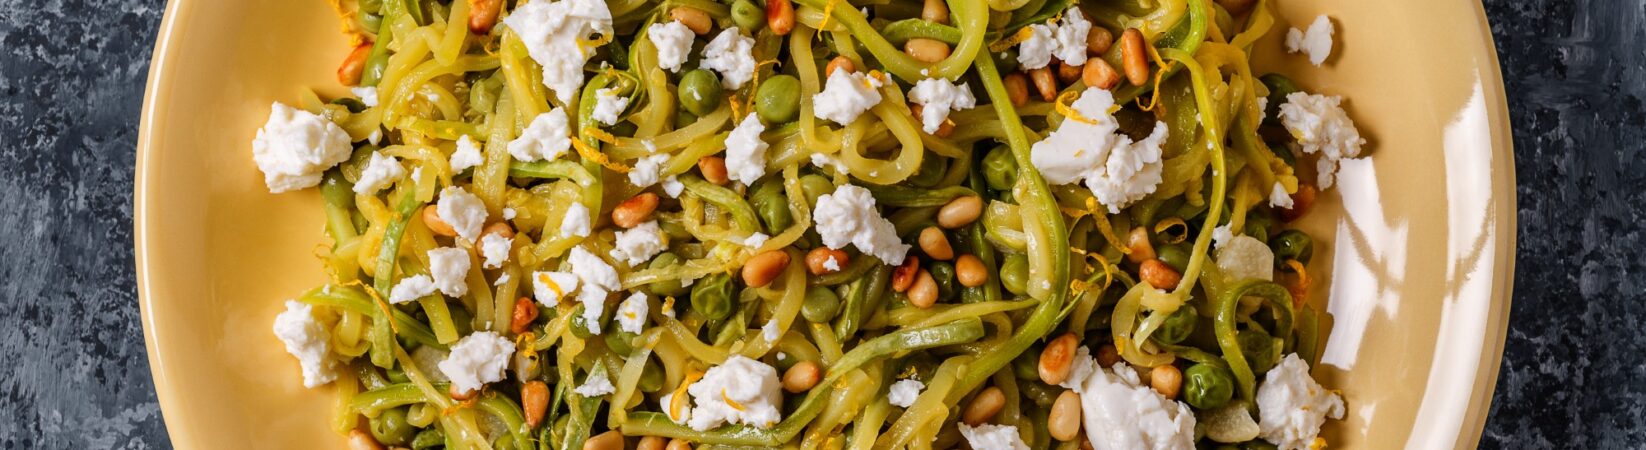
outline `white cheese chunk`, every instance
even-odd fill
[[[593,119],[601,123],[609,126],[617,123],[621,114],[627,107],[630,102],[629,98],[618,95],[616,88],[608,87],[596,91],[596,104],[591,114]]]
[[[648,221],[629,229],[616,232],[614,247],[610,253],[613,259],[624,262],[632,267],[644,263],[667,249],[663,233],[656,220]]]
[[[765,174],[766,154],[769,145],[760,138],[760,134],[766,129],[755,114],[749,114],[729,134],[725,142],[726,148],[725,164],[731,179],[747,185],[752,185]]]
[[[1329,57],[1333,48],[1333,37],[1335,30],[1330,18],[1325,15],[1320,15],[1311,23],[1306,32],[1293,27],[1288,31],[1286,39],[1286,46],[1288,53],[1303,53],[1314,66],[1321,66]]]
[[[715,428],[727,423],[747,425],[758,428],[770,428],[780,420],[782,403],[781,386],[776,369],[758,361],[739,355],[733,355],[722,364],[709,369],[700,380],[689,387],[688,392],[696,405],[691,408],[688,425],[695,430],[704,431]]]
[[[659,153],[637,159],[627,176],[630,183],[637,187],[645,188],[658,183],[663,168],[671,158],[671,154]]]
[[[700,68],[713,70],[720,73],[723,87],[729,90],[736,90],[753,78],[756,66],[756,62],[752,55],[752,48],[755,42],[752,38],[743,35],[737,26],[733,26],[725,29],[703,48],[702,57],[699,64]]]
[[[521,4],[503,21],[505,25],[514,30],[526,47],[530,57],[542,67],[542,83],[553,91],[562,104],[570,104],[584,81],[583,68],[595,51],[595,47],[584,44],[597,34],[607,36],[613,35],[613,19],[604,0],[566,0],[558,1],[536,0]]]
[[[1049,183],[1063,185],[1083,179],[1099,202],[1115,213],[1154,192],[1162,179],[1163,163],[1160,150],[1168,135],[1166,123],[1158,123],[1150,136],[1139,143],[1119,132],[1119,126],[1109,111],[1114,105],[1114,98],[1109,91],[1089,86],[1072,105],[1075,115],[1064,119],[1057,129],[1031,147],[1031,161]]]
[[[1268,204],[1272,207],[1277,208],[1290,209],[1294,207],[1294,202],[1291,196],[1287,192],[1285,188],[1280,182],[1275,182],[1270,193]]]
[[[350,92],[360,99],[362,104],[369,108],[378,106],[379,102],[379,89],[374,86],[362,86],[350,88]]]
[[[774,318],[767,321],[761,328],[762,334],[762,338],[769,343],[775,343],[781,336],[780,326],[776,318]]]
[[[366,166],[362,171],[358,180],[353,187],[353,191],[358,194],[372,194],[390,185],[406,175],[402,164],[394,156],[387,156],[378,152],[372,152]]]
[[[753,249],[758,249],[764,245],[770,238],[770,236],[761,232],[755,232],[743,240],[743,246]]]
[[[315,319],[311,305],[289,300],[285,302],[286,310],[275,317],[273,332],[283,343],[287,352],[299,360],[305,387],[312,388],[332,382],[336,379],[336,360],[330,356],[329,334],[325,326]]]
[[[1059,386],[1066,388],[1078,393],[1084,391],[1084,382],[1094,371],[1101,370],[1095,359],[1090,355],[1090,349],[1086,346],[1082,345],[1077,348],[1077,352],[1075,356],[1071,361],[1071,368],[1069,374]]]
[[[814,117],[829,120],[841,125],[848,125],[883,99],[878,89],[882,86],[882,80],[860,73],[838,70],[830,73],[823,90],[812,97]]]
[[[1191,450],[1195,448],[1195,417],[1188,406],[1162,396],[1140,380],[1136,372],[1122,361],[1110,369],[1096,370],[1086,379],[1081,399],[1085,428],[1089,430],[1104,430],[1104,433],[1088,433],[1087,437],[1094,450]]]
[[[961,434],[973,450],[1030,450],[1029,446],[1024,443],[1016,427],[1010,426],[990,424],[986,423],[973,427],[961,422],[958,427]]]
[[[569,204],[563,218],[559,228],[560,235],[563,237],[587,237],[592,233],[591,224],[591,219],[589,209],[581,203],[574,202]]]
[[[891,405],[904,408],[908,408],[914,404],[920,393],[926,386],[918,380],[912,379],[905,379],[896,382],[891,386],[887,397]]]
[[[676,175],[671,175],[663,179],[661,185],[666,195],[672,198],[678,198],[683,193],[685,188],[683,182],[680,182]]]
[[[1054,53],[1058,47],[1058,43],[1054,36],[1056,30],[1053,26],[1045,24],[1035,24],[1027,27],[1030,31],[1030,37],[1019,45],[1017,60],[1024,70],[1038,69],[1048,66]]]
[[[1339,160],[1358,157],[1365,142],[1354,123],[1341,107],[1342,97],[1317,95],[1297,92],[1287,96],[1287,103],[1280,105],[1280,115],[1283,124],[1295,139],[1304,154],[1320,154],[1317,163],[1318,185],[1322,190],[1332,187]]]
[[[617,390],[603,370],[591,374],[585,379],[584,384],[572,390],[577,394],[584,397],[597,397],[614,393]]]
[[[253,142],[253,160],[264,174],[265,184],[271,193],[280,193],[317,186],[325,171],[348,159],[353,149],[349,135],[340,126],[321,116],[277,102],[272,105],[268,120],[258,132]]]
[[[452,172],[457,173],[481,165],[484,161],[479,145],[471,138],[467,135],[463,135],[456,141],[454,153],[451,156],[449,162]]]
[[[695,35],[688,27],[678,21],[669,21],[662,23],[654,23],[647,28],[648,37],[657,51],[658,66],[671,72],[678,72],[690,53]]]
[[[567,299],[570,293],[575,292],[579,284],[579,279],[575,274],[564,272],[554,272],[538,271],[533,274],[532,279],[534,297],[544,306],[551,308],[558,306],[562,300]]]
[[[452,297],[461,297],[469,291],[466,282],[467,275],[471,266],[471,262],[468,252],[462,249],[453,247],[447,247],[428,250],[427,255],[429,262],[429,269],[436,288],[446,295]]]
[[[844,162],[832,155],[821,153],[813,153],[810,157],[811,164],[819,168],[832,170],[837,173],[848,173],[849,168]]]
[[[619,329],[627,333],[638,334],[644,331],[644,326],[648,319],[649,304],[647,294],[640,292],[634,292],[621,303],[616,314],[616,319],[619,325]]]
[[[951,112],[976,107],[976,101],[967,84],[956,85],[945,79],[936,79],[928,78],[918,82],[908,93],[909,101],[922,105],[921,118],[924,131],[929,134],[936,133],[947,119]]]
[[[1085,64],[1089,46],[1087,42],[1092,23],[1086,20],[1078,6],[1071,6],[1063,15],[1062,21],[1054,32],[1054,36],[1057,46],[1054,56],[1068,65],[1077,66]]]
[[[619,290],[621,286],[615,269],[598,256],[580,247],[573,247],[568,256],[567,261],[571,268],[571,272],[579,278],[579,286],[577,299],[583,306],[582,316],[590,332],[596,335],[602,334],[600,319],[604,315],[606,297],[611,293]]]
[[[433,294],[437,291],[434,281],[427,275],[417,275],[401,279],[391,290],[389,300],[390,304],[398,304],[416,300]]]
[[[901,265],[911,246],[901,242],[892,223],[880,215],[875,208],[876,202],[869,190],[850,184],[838,187],[833,193],[820,196],[815,209],[816,229],[825,245],[834,249],[840,249],[849,244],[855,246],[866,255],[871,255],[890,265]]]
[[[439,362],[437,367],[451,382],[452,389],[457,392],[469,392],[478,390],[488,383],[500,381],[504,378],[510,357],[515,350],[515,346],[509,339],[489,331],[481,331],[463,337],[450,347],[450,352],[445,359]]]
[[[534,118],[521,135],[507,144],[508,151],[515,160],[526,162],[558,159],[571,148],[570,127],[567,115],[561,108],[555,108]]]
[[[453,227],[461,238],[470,242],[475,242],[479,237],[488,215],[485,205],[478,197],[457,186],[449,186],[440,191],[440,197],[436,205],[437,216],[442,220]]]
[[[500,268],[509,257],[510,251],[512,248],[512,243],[509,239],[498,233],[491,233],[482,237],[480,244],[481,253],[484,258],[483,267],[489,269]]]
[[[1309,374],[1309,366],[1294,353],[1288,355],[1265,375],[1264,381],[1255,394],[1260,413],[1260,436],[1283,450],[1299,450],[1311,448],[1327,418],[1342,419],[1345,412],[1345,403],[1339,395],[1322,387]]]

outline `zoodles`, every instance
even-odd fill
[[[252,147],[272,193],[319,186],[330,246],[320,252],[330,281],[289,301],[274,330],[302,365],[305,385],[339,384],[334,427],[354,442],[415,448],[589,449],[706,447],[1063,449],[1200,448],[1317,448],[1323,417],[1342,418],[1343,400],[1308,377],[1322,342],[1307,268],[1323,249],[1293,223],[1332,182],[1340,160],[1359,156],[1362,140],[1335,97],[1311,94],[1283,74],[1256,74],[1248,54],[1276,24],[1273,1],[1173,0],[341,0],[340,16],[358,46],[338,74],[353,94],[328,100],[309,92],[294,108],[278,103]],[[1293,30],[1293,51],[1330,51],[1330,37]]]

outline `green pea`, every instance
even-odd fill
[[[388,445],[402,445],[410,441],[418,429],[407,422],[407,407],[397,407],[381,411],[378,416],[369,420],[371,434],[380,443]]]
[[[426,450],[445,446],[445,436],[439,429],[431,427],[420,431],[411,442],[411,448],[414,450]]]
[[[953,265],[949,263],[940,261],[934,262],[929,266],[928,271],[938,286],[939,294],[938,301],[944,303],[951,302],[960,290],[960,286],[957,280],[955,269]]]
[[[1268,334],[1259,330],[1249,329],[1238,333],[1237,340],[1243,354],[1254,373],[1265,373],[1277,364],[1279,357],[1279,347],[1275,344],[1275,339]]]
[[[1196,364],[1183,372],[1183,388],[1182,393],[1186,402],[1197,409],[1208,410],[1224,406],[1232,398],[1234,391],[1234,382],[1232,373],[1226,369],[1206,364]]]
[[[1020,63],[1018,61],[1018,53],[1015,47],[995,54],[997,56],[996,61],[999,73],[1009,73],[1017,71]]]
[[[803,192],[806,197],[809,206],[815,208],[819,198],[824,195],[833,193],[836,187],[830,179],[821,175],[812,174],[803,176],[800,180]]]
[[[945,159],[929,155],[922,160],[917,172],[904,181],[909,185],[920,187],[932,187],[942,180],[947,168],[947,163]]]
[[[1008,291],[1016,295],[1026,295],[1029,281],[1029,261],[1025,255],[1015,254],[1010,254],[1005,259],[1002,265],[1000,275],[1002,284],[1006,287]]]
[[[727,318],[733,311],[733,281],[729,274],[721,273],[708,276],[696,282],[691,291],[689,302],[692,310],[711,320],[719,320]]]
[[[1168,317],[1164,323],[1151,335],[1151,339],[1163,344],[1176,344],[1185,340],[1192,334],[1198,324],[1199,318],[1193,306],[1184,305]]]
[[[1285,230],[1269,240],[1269,245],[1274,252],[1276,265],[1284,265],[1286,260],[1295,260],[1306,265],[1312,257],[1312,239],[1304,232],[1297,230]]]
[[[793,76],[784,74],[775,76],[761,83],[755,95],[755,101],[754,108],[763,120],[772,125],[784,124],[794,120],[798,117],[800,84],[798,79]]]
[[[366,13],[377,14],[381,12],[382,4],[382,0],[359,0],[358,3],[359,10]]]
[[[1017,164],[1014,157],[1006,146],[999,146],[987,153],[983,160],[983,172],[988,186],[993,189],[1003,191],[1009,191],[1015,183],[1017,175]]]
[[[766,23],[765,11],[762,7],[749,0],[736,0],[731,7],[731,14],[733,22],[740,28],[744,30],[751,35],[755,35]]]
[[[793,219],[781,179],[776,177],[769,177],[756,183],[755,187],[749,195],[749,200],[761,220],[765,225],[768,233],[775,235],[793,224]]]
[[[1038,363],[1038,357],[1042,353],[1043,347],[1039,345],[1035,345],[1017,356],[1012,363],[1012,369],[1014,374],[1018,379],[1025,380],[1039,380]]]
[[[639,335],[619,330],[612,330],[605,333],[603,337],[608,348],[618,355],[626,357],[630,355],[634,351],[633,341]]]
[[[807,289],[801,312],[802,316],[807,320],[814,323],[827,323],[837,315],[841,302],[839,296],[832,290],[824,286],[814,286]]]
[[[1185,271],[1189,261],[1191,254],[1187,246],[1182,243],[1164,245],[1157,248],[1157,258],[1180,273]]]
[[[584,315],[585,305],[579,304],[574,310],[570,322],[570,328],[574,335],[582,339],[589,339],[595,336],[591,329],[595,327],[590,325]],[[597,326],[604,331],[610,327],[615,308],[604,308],[603,314],[599,317]]]
[[[656,282],[644,285],[644,290],[651,294],[659,297],[678,296],[687,292],[684,283],[677,279],[673,280]],[[681,264],[680,258],[672,252],[666,252],[660,254],[647,264],[648,270],[663,269]]]
[[[697,116],[685,110],[680,110],[675,114],[674,123],[676,128],[682,128],[690,125],[697,120]]]
[[[696,69],[683,74],[678,87],[678,96],[683,107],[688,111],[697,116],[701,116],[711,113],[717,109],[722,99],[723,89],[719,79],[713,72],[703,69]]]
[[[1278,222],[1271,210],[1264,209],[1254,210],[1248,214],[1246,221],[1245,234],[1253,237],[1261,241],[1267,242],[1271,235],[1271,231],[1277,230],[1278,226]]]

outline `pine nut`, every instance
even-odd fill
[[[934,305],[939,295],[938,287],[934,279],[928,271],[922,270],[918,273],[913,284],[907,291],[907,296],[911,305],[921,309],[927,309]]]
[[[383,450],[384,447],[379,443],[366,431],[359,429],[352,429],[348,435],[348,445],[350,450]]]
[[[488,35],[495,26],[497,19],[502,7],[504,0],[469,0],[471,8],[471,15],[468,22],[468,26],[471,33],[479,35]]]
[[[723,157],[715,156],[710,156],[699,159],[698,167],[704,179],[714,184],[723,186],[729,182],[729,178]]]
[[[837,56],[826,65],[824,76],[826,77],[832,74],[835,70],[840,69],[844,70],[848,73],[855,73],[855,63],[850,59],[844,56]]]
[[[989,272],[985,267],[981,260],[974,254],[963,254],[956,259],[955,266],[957,279],[963,286],[970,287],[979,287],[984,285],[989,279]]]
[[[660,202],[660,198],[655,193],[644,192],[620,203],[613,209],[611,216],[614,223],[623,228],[633,228],[649,220]]]
[[[921,19],[940,24],[948,24],[950,15],[948,7],[944,0],[925,0],[921,15]]]
[[[929,38],[911,38],[904,45],[905,52],[914,59],[926,63],[937,63],[949,57],[951,51],[947,43]]]
[[[583,450],[624,450],[625,444],[623,435],[618,431],[612,430],[590,438],[584,442]]]
[[[947,261],[954,257],[954,253],[952,247],[943,231],[937,227],[927,227],[918,235],[918,242],[923,252],[935,260]]]
[[[522,334],[529,330],[532,323],[538,317],[539,313],[535,303],[529,297],[520,297],[515,303],[511,319],[510,330],[517,335]]]
[[[1006,75],[1003,80],[1003,84],[1007,93],[1008,98],[1013,105],[1019,107],[1023,106],[1028,100],[1028,93],[1027,82],[1024,76],[1020,73],[1014,72]]]
[[[1070,441],[1079,436],[1081,426],[1082,412],[1080,400],[1080,396],[1072,390],[1065,390],[1055,400],[1048,414],[1047,421],[1048,432],[1054,439],[1065,442]]]
[[[1067,380],[1072,368],[1072,361],[1076,353],[1078,342],[1077,337],[1072,333],[1066,333],[1054,339],[1046,345],[1038,361],[1038,372],[1043,382],[1052,385],[1057,385]]]
[[[657,436],[646,436],[641,439],[637,445],[636,450],[664,450],[668,440],[665,438]]]
[[[514,229],[507,222],[495,222],[486,226],[482,231],[482,237],[491,234],[497,234],[501,236],[505,239],[513,239],[515,235]]]
[[[946,229],[956,229],[970,224],[976,221],[981,214],[983,205],[981,197],[972,195],[955,198],[940,208],[937,217],[938,225]]]
[[[1117,86],[1121,80],[1121,75],[1109,64],[1101,58],[1090,58],[1082,70],[1081,79],[1086,86],[1107,90],[1112,90]]]
[[[338,81],[345,86],[355,86],[359,84],[363,75],[366,61],[369,57],[372,51],[374,44],[370,42],[364,42],[353,49],[346,57],[337,70]]]
[[[1038,69],[1034,69],[1029,72],[1030,77],[1035,85],[1036,90],[1040,95],[1043,101],[1050,102],[1054,101],[1058,93],[1057,83],[1051,67],[1043,67]]]
[[[971,426],[976,426],[986,423],[1001,411],[1005,404],[1005,398],[1003,393],[998,387],[990,386],[975,396],[963,412],[962,421]]]
[[[1316,198],[1317,190],[1313,185],[1301,184],[1295,194],[1291,195],[1293,202],[1293,207],[1288,209],[1283,208],[1278,211],[1284,222],[1292,222],[1306,214],[1310,209]]]
[[[766,5],[766,11],[768,26],[774,33],[780,36],[789,34],[794,29],[795,23],[795,11],[790,0],[767,0]]]
[[[549,390],[544,382],[535,380],[526,383],[521,390],[521,403],[527,423],[531,428],[535,428],[543,422],[549,401]]]
[[[894,269],[891,282],[894,292],[905,292],[910,289],[919,273],[919,258],[913,255],[908,255],[903,263]]]
[[[849,261],[849,255],[844,251],[820,246],[809,251],[805,257],[805,261],[808,271],[814,275],[822,275],[837,272],[845,267]],[[833,269],[829,268],[828,262],[831,258],[834,260]]]
[[[1072,65],[1059,61],[1056,75],[1058,80],[1064,84],[1069,84],[1081,79],[1083,69],[1083,65]]]
[[[1143,86],[1148,82],[1150,70],[1148,66],[1148,56],[1145,49],[1146,43],[1140,31],[1134,28],[1128,28],[1123,34],[1121,39],[1123,66],[1128,81],[1134,85]]]
[[[1156,259],[1156,253],[1153,248],[1148,236],[1148,232],[1145,228],[1140,226],[1133,229],[1128,235],[1126,239],[1126,247],[1130,249],[1130,253],[1127,254],[1127,259],[1132,262],[1137,264],[1141,264],[1145,261]]]
[[[1103,54],[1109,51],[1113,43],[1113,34],[1107,29],[1100,26],[1095,26],[1089,31],[1087,40],[1088,52],[1092,54]]]
[[[677,439],[671,439],[666,449],[667,450],[692,450],[691,443],[683,439],[675,438]]]
[[[1165,364],[1154,368],[1151,372],[1150,377],[1150,384],[1152,388],[1163,396],[1169,399],[1175,399],[1178,395],[1180,391],[1182,380],[1181,372],[1174,364]]]
[[[679,6],[670,11],[670,15],[671,19],[681,23],[698,35],[703,35],[708,33],[712,25],[711,19],[707,13],[701,10],[695,8],[684,6]]]
[[[1157,289],[1168,290],[1177,288],[1182,276],[1175,270],[1157,258],[1144,261],[1140,266],[1139,273],[1140,279]]]
[[[784,250],[770,250],[759,254],[749,259],[742,269],[741,274],[745,284],[751,287],[764,287],[772,283],[788,266],[790,262],[790,255]]]
[[[422,217],[425,224],[431,231],[437,235],[449,237],[456,237],[457,233],[454,227],[439,217],[438,210],[433,204],[424,208],[422,213]]]
[[[783,389],[792,394],[796,394],[808,391],[817,385],[821,378],[821,370],[817,363],[810,361],[802,361],[789,368],[784,374],[782,381]]]

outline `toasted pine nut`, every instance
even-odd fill
[[[706,12],[696,8],[685,6],[681,6],[675,8],[670,11],[670,19],[681,23],[698,35],[703,35],[709,32],[712,25],[711,19]]]
[[[529,330],[531,324],[538,317],[539,313],[535,303],[529,297],[520,297],[515,303],[511,319],[510,330],[517,335],[522,334]]]
[[[1029,95],[1026,78],[1020,73],[1015,72],[1006,75],[1003,80],[1003,84],[1007,93],[1008,98],[1013,105],[1020,107],[1026,104]]]
[[[664,450],[668,440],[665,438],[657,436],[646,436],[641,439],[637,445],[636,450]]]
[[[940,208],[937,217],[937,224],[946,229],[956,229],[970,224],[976,221],[981,214],[983,205],[981,197],[974,195],[970,195],[955,198]]]
[[[660,200],[656,193],[644,192],[616,205],[611,214],[613,222],[621,228],[633,228],[649,220],[657,207]]]
[[[475,398],[479,392],[479,390],[472,390],[464,392],[457,392],[455,384],[448,387],[448,394],[453,400],[464,401]]]
[[[1121,80],[1121,75],[1106,61],[1101,58],[1091,58],[1083,68],[1081,76],[1082,82],[1089,87],[1094,87],[1106,90],[1111,90],[1117,86]]]
[[[849,255],[844,251],[820,246],[809,251],[805,257],[805,261],[808,271],[815,275],[822,275],[837,272],[845,267],[849,261]],[[832,258],[834,262],[832,270],[828,261]]]
[[[1316,198],[1317,190],[1313,185],[1305,184],[1301,184],[1296,193],[1291,196],[1293,203],[1293,207],[1288,209],[1284,208],[1278,210],[1284,222],[1292,222],[1306,214],[1309,210]]]
[[[1141,264],[1145,261],[1156,259],[1156,254],[1149,240],[1148,233],[1145,227],[1140,226],[1133,229],[1126,238],[1126,247],[1131,251],[1126,255],[1128,260],[1134,263]]]
[[[1097,352],[1095,358],[1100,366],[1104,368],[1111,368],[1115,364],[1119,363],[1122,359],[1118,352],[1118,350],[1113,344],[1104,344]]]
[[[729,176],[725,164],[724,158],[719,156],[710,156],[699,159],[698,167],[704,179],[714,184],[723,186],[729,182]]]
[[[1030,77],[1034,84],[1036,89],[1043,101],[1050,102],[1054,101],[1058,93],[1057,81],[1053,72],[1052,68],[1048,66],[1029,71]]]
[[[1106,28],[1099,26],[1095,26],[1089,31],[1087,39],[1088,52],[1092,54],[1102,54],[1107,52],[1111,48],[1113,41],[1113,34]]]
[[[908,255],[903,263],[894,269],[891,282],[894,292],[905,292],[913,285],[920,270],[919,265],[919,258],[913,255]]]
[[[826,66],[824,76],[826,77],[830,75],[837,69],[842,69],[849,73],[855,73],[855,63],[850,59],[844,56],[835,56]]]
[[[751,287],[764,287],[772,283],[788,266],[790,262],[790,257],[788,253],[782,250],[769,250],[750,258],[742,268],[741,274],[745,284]]]
[[[942,41],[926,38],[911,38],[904,45],[905,52],[911,57],[916,60],[927,63],[937,63],[949,57],[951,50],[948,44]]]
[[[989,279],[989,272],[985,267],[981,260],[975,254],[962,254],[955,261],[956,276],[958,280],[963,286],[970,287],[979,287],[985,284]]]
[[[939,294],[937,285],[934,279],[928,271],[922,270],[918,274],[912,286],[908,289],[907,294],[910,304],[921,309],[925,309],[929,308],[935,304]]]
[[[692,450],[691,443],[683,439],[675,438],[676,439],[671,439],[666,448],[666,450]]]
[[[944,0],[925,0],[921,15],[921,18],[934,23],[945,24],[949,23],[949,10]]]
[[[372,51],[374,43],[370,42],[365,42],[355,47],[346,57],[337,70],[338,81],[345,86],[355,86],[359,84],[363,75],[366,61],[369,57]]]
[[[624,437],[619,431],[613,430],[592,437],[585,441],[583,446],[583,450],[624,450],[625,446]]]
[[[819,383],[821,376],[821,370],[817,363],[808,360],[797,363],[785,372],[782,379],[782,384],[785,391],[794,394],[808,391]]]
[[[789,34],[795,28],[795,11],[790,0],[767,0],[766,5],[766,11],[768,26],[774,33],[780,36]]]
[[[1048,433],[1055,439],[1066,442],[1074,439],[1079,436],[1081,426],[1082,414],[1080,396],[1072,390],[1064,390],[1055,400],[1048,414],[1047,421]]]
[[[526,421],[531,428],[535,428],[542,423],[549,403],[549,391],[544,382],[535,380],[526,383],[521,389],[521,403]]]
[[[471,15],[468,22],[468,26],[471,33],[479,35],[487,35],[494,27],[505,0],[468,0],[471,7]]]
[[[998,387],[990,386],[975,396],[963,411],[962,421],[968,425],[975,426],[988,422],[1003,409],[1005,402],[1004,394]]]
[[[1175,399],[1178,395],[1181,387],[1182,379],[1181,371],[1174,365],[1168,364],[1155,367],[1151,372],[1150,377],[1150,384],[1152,388],[1163,396],[1169,399]]]
[[[1121,37],[1123,69],[1129,82],[1138,86],[1143,86],[1148,82],[1150,71],[1145,46],[1147,45],[1140,31],[1135,28],[1128,28]]]
[[[458,236],[455,228],[440,217],[436,206],[431,205],[423,208],[422,218],[428,228],[437,235],[451,237]]]
[[[1059,61],[1056,75],[1058,80],[1064,84],[1069,84],[1082,78],[1083,65],[1072,65]]]
[[[352,429],[348,434],[348,445],[350,450],[383,450],[384,447],[379,443],[366,431],[359,429]]]
[[[954,256],[953,249],[942,229],[935,227],[927,227],[918,235],[918,242],[923,252],[935,260],[951,260]]]
[[[513,239],[515,234],[514,230],[507,222],[494,222],[483,229],[481,233],[482,237],[489,234],[497,234],[506,239]]]
[[[1168,290],[1176,288],[1181,280],[1181,275],[1177,271],[1158,259],[1151,259],[1145,261],[1140,265],[1139,274],[1140,279],[1157,289]]]
[[[1057,385],[1067,380],[1072,368],[1072,362],[1078,346],[1078,338],[1072,333],[1066,333],[1050,341],[1043,350],[1038,362],[1038,372],[1043,382],[1052,385]]]

